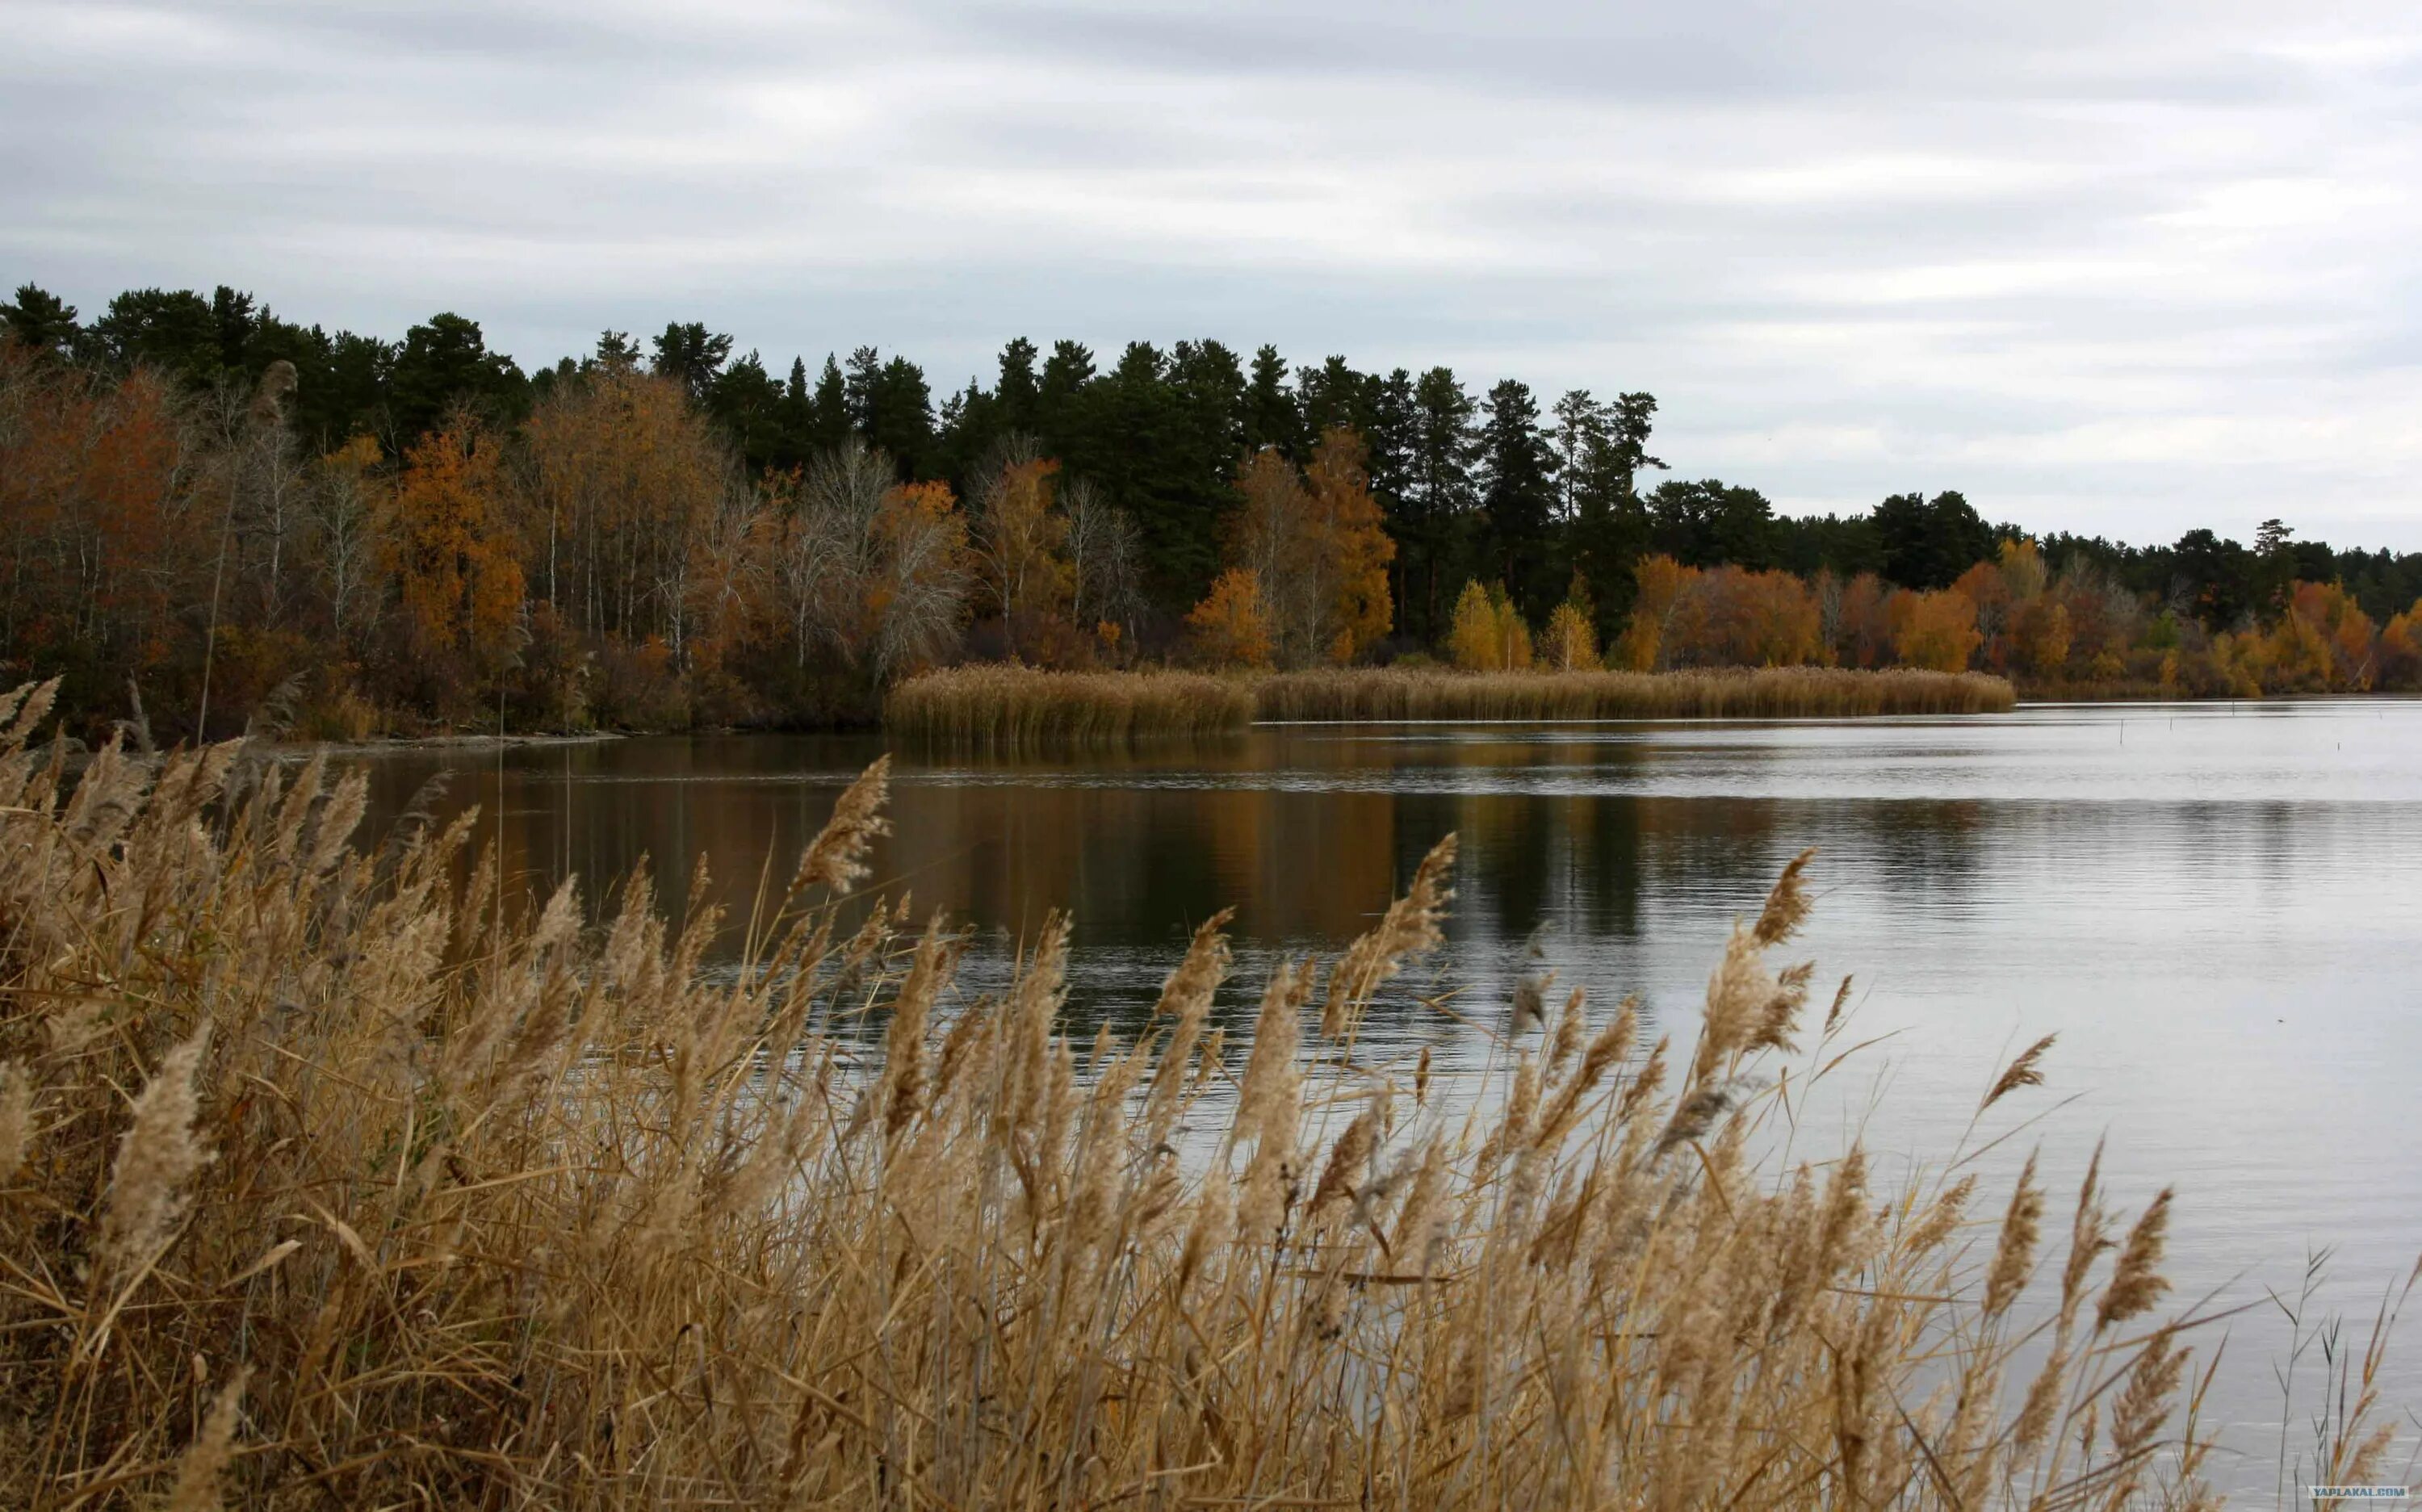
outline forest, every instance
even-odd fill
[[[918,669],[992,661],[1072,669],[1447,665],[1475,670],[1812,666],[2000,671],[2032,695],[2252,695],[2422,687],[2422,554],[2332,548],[2271,519],[2247,546],[2205,528],[2148,548],[1989,521],[1958,491],[1897,493],[1853,515],[1785,516],[1752,486],[1660,476],[1648,392],[1543,394],[1510,377],[1482,387],[1444,367],[1366,373],[1339,356],[1296,367],[1267,345],[1248,355],[1213,340],[1132,343],[1108,361],[1075,341],[1007,343],[991,382],[936,395],[916,362],[869,347],[780,367],[698,322],[641,340],[607,329],[588,354],[526,371],[461,314],[440,313],[394,339],[295,323],[237,290],[124,291],[92,318],[31,283],[0,307],[0,672],[63,677],[62,704],[89,734],[128,718],[145,740],[230,734],[263,717],[303,737],[347,739],[465,727],[545,731],[837,724],[873,719],[886,689]]]

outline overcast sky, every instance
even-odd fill
[[[395,335],[441,307],[462,311],[527,367],[590,349],[597,331],[702,319],[778,363],[869,342],[922,361],[938,392],[983,373],[1004,339],[1077,337],[1109,361],[1126,339],[1201,337],[1377,368],[1451,363],[1476,389],[1498,378],[1659,396],[1658,450],[1682,473],[1755,484],[1788,510],[1862,509],[1888,492],[1963,488],[1989,517],[2150,541],[2205,523],[2243,539],[2269,514],[2335,543],[2422,546],[2422,6],[2271,0],[1613,4],[960,5],[256,3],[148,6],[9,0],[0,87],[0,285],[34,279],[93,314],[125,286],[245,286],[290,318]]]

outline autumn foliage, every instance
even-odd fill
[[[1602,664],[1595,630],[1593,610],[1583,581],[1576,575],[1566,600],[1556,607],[1537,639],[1536,659],[1544,669],[1558,671],[1582,671],[1597,669]]]
[[[1186,618],[1199,659],[1213,667],[1265,668],[1271,664],[1273,642],[1269,617],[1255,575],[1242,568],[1231,568],[1215,580],[1210,593]]]
[[[122,714],[160,740],[234,733],[268,706],[299,733],[341,737],[474,724],[558,730],[873,719],[886,691],[919,671],[988,660],[1078,673],[1186,662],[1208,669],[1313,670],[1434,654],[1467,672],[1908,668],[2001,674],[2036,690],[2209,696],[2410,689],[2422,685],[2422,623],[2336,581],[2299,580],[2284,530],[2263,549],[2260,593],[2225,615],[2208,588],[2138,592],[2074,549],[2057,563],[2016,537],[1916,591],[1866,573],[1806,575],[1655,551],[1612,556],[1552,606],[1537,578],[1435,577],[1441,552],[1486,535],[1487,505],[1414,520],[1401,467],[1350,429],[1323,423],[1248,449],[1240,433],[1178,514],[1130,515],[1139,486],[1120,456],[1053,457],[1028,433],[1004,429],[946,466],[871,443],[880,429],[851,421],[777,465],[761,464],[674,361],[646,371],[626,341],[555,372],[519,417],[477,396],[414,400],[410,417],[306,442],[295,369],[283,360],[204,386],[139,361],[87,366],[0,337],[0,660],[20,673],[62,672],[64,706],[96,737]],[[1403,633],[1399,550],[1423,555],[1416,622],[1444,632],[1426,645]]]
[[[143,675],[169,660],[180,638],[173,613],[206,590],[218,519],[181,475],[187,446],[172,392],[158,377],[145,373],[112,386],[75,371],[46,371],[15,344],[0,340],[0,567],[8,575],[0,628],[10,654],[18,660],[97,678],[105,669]]]
[[[407,633],[417,652],[441,657],[499,647],[522,601],[524,578],[506,520],[497,444],[460,416],[413,448],[394,493],[388,546]]]
[[[2341,585],[2293,581],[2273,622],[2206,635],[2190,616],[2153,607],[2084,563],[2052,573],[2034,542],[2011,538],[1945,588],[1919,591],[1886,584],[1873,575],[1800,576],[1781,571],[1689,567],[1665,555],[1645,556],[1635,565],[1633,608],[1606,654],[1607,665],[1638,672],[1690,668],[1818,666],[1994,672],[2062,691],[2114,687],[2193,695],[2342,692],[2422,687],[2422,607],[2376,627]]]
[[[1045,666],[1090,666],[1131,659],[1142,598],[1134,524],[1056,462],[1014,445],[980,473],[969,501],[851,434],[797,467],[748,476],[725,433],[680,380],[610,359],[561,376],[516,425],[463,403],[397,449],[359,433],[318,456],[303,449],[291,420],[293,371],[279,364],[252,387],[182,390],[148,367],[113,378],[0,341],[0,568],[9,582],[0,630],[8,662],[66,672],[67,705],[100,722],[137,700],[166,739],[208,710],[213,732],[238,728],[275,689],[306,732],[357,736],[374,728],[496,720],[558,729],[870,716],[881,689],[913,671],[985,651]],[[1343,464],[1323,464],[1306,519],[1329,542],[1320,635],[1349,655],[1387,627],[1384,532]]]
[[[1466,671],[1502,671],[1528,669],[1533,663],[1533,639],[1529,629],[1502,585],[1468,582],[1457,599],[1450,632],[1449,653],[1455,666]]]
[[[1227,548],[1229,566],[1187,620],[1200,655],[1228,666],[1350,664],[1386,636],[1393,620],[1388,568],[1396,554],[1364,472],[1363,444],[1352,432],[1338,427],[1324,434],[1302,471],[1274,449],[1263,448],[1243,461],[1235,488],[1242,505],[1229,523]]]

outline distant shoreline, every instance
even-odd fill
[[[557,733],[451,733],[365,738],[358,740],[291,740],[275,743],[279,751],[297,754],[366,755],[404,751],[432,751],[589,745],[621,740],[635,733],[677,732],[604,731]]]
[[[1121,745],[1142,740],[1230,736],[1263,722],[1520,722],[1661,718],[1833,717],[2006,712],[2018,702],[2010,682],[1990,674],[1899,669],[1866,670],[1805,667],[1639,672],[1606,670],[1464,672],[1437,669],[1336,669],[1296,672],[1217,673],[1189,671],[1058,672],[988,664],[927,672],[895,686],[885,703],[884,729],[896,737],[954,746]]]

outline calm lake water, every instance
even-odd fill
[[[1055,906],[1074,910],[1077,1017],[1139,1020],[1195,921],[1234,904],[1240,969],[1230,989],[1239,1019],[1281,953],[1333,952],[1362,930],[1439,836],[1461,836],[1451,959],[1412,986],[1495,1022],[1534,929],[1562,984],[1587,984],[1600,1006],[1639,991],[1661,1031],[1686,1043],[1724,935],[1798,850],[1816,846],[1816,916],[1796,953],[1818,960],[1821,983],[1855,973],[1860,1034],[1887,1037],[1820,1107],[1819,1143],[1857,1126],[1885,1157],[1939,1148],[1966,1126],[1982,1089],[2018,1047],[2056,1032],[2047,1086],[2004,1101],[1988,1130],[2048,1115],[1987,1161],[1994,1216],[2029,1142],[2070,1191],[2097,1138],[2108,1137],[2114,1194],[2132,1210],[2166,1182],[2178,1187],[2173,1300],[2296,1293],[2309,1251],[2334,1249],[2326,1302],[2348,1313],[2356,1350],[2374,1306],[2422,1252],[2422,701],[2374,700],[2258,704],[2043,706],[1974,718],[1464,727],[1266,727],[1231,745],[1162,756],[1001,762],[895,755],[892,836],[876,853],[880,885],[963,921],[992,942],[969,969],[983,983]],[[755,735],[639,739],[556,747],[373,756],[373,826],[388,823],[433,770],[456,769],[445,803],[501,816],[509,866],[540,890],[568,870],[595,890],[653,856],[668,903],[684,906],[691,858],[704,854],[716,895],[742,915],[770,856],[778,884],[879,739]],[[2288,1325],[2267,1303],[2234,1322],[2219,1409],[2241,1455],[2221,1478],[2267,1497],[2273,1482]],[[1425,1042],[1482,1096],[1486,1039],[1409,999],[1373,1031],[1392,1051]],[[2422,1319],[2414,1320],[2390,1397],[2422,1409]],[[2317,1382],[2308,1373],[2291,1410],[2290,1454],[2309,1447]]]

